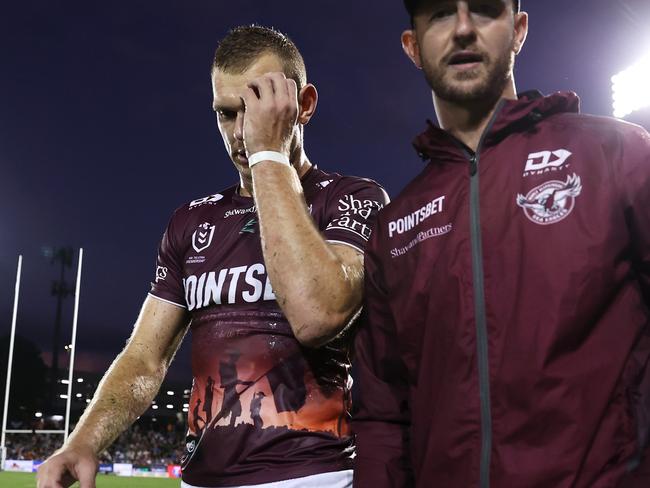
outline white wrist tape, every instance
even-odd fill
[[[248,164],[250,168],[262,161],[271,161],[283,164],[290,166],[291,164],[289,158],[284,154],[279,152],[271,151],[261,151],[253,154],[248,157]]]

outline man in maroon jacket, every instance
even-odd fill
[[[443,1],[405,1],[413,26],[402,34],[403,49],[429,81],[440,128],[430,124],[414,143],[420,155],[430,162],[422,172],[380,215],[365,255],[366,282],[365,315],[356,340],[360,389],[358,412],[353,423],[358,449],[355,471],[355,487],[484,488],[589,488],[650,486],[648,440],[650,421],[650,135],[642,128],[611,119],[578,114],[578,98],[569,92],[546,97],[533,93],[516,96],[512,67],[527,34],[527,15],[511,0]]]

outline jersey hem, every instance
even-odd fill
[[[239,485],[235,487],[203,487],[189,484],[181,479],[181,488],[269,488],[281,488],[286,485],[289,488],[293,488],[298,486],[298,482],[303,483],[308,481],[308,486],[317,486],[312,483],[327,481],[330,483],[335,481],[337,487],[350,486],[353,478],[353,469],[345,469],[337,471],[330,471],[321,473],[282,480],[249,485]],[[335,475],[337,474],[341,475],[336,480],[330,479],[327,480],[321,479],[329,475]]]
[[[179,304],[170,300],[165,299],[155,295],[150,292],[148,295],[156,299],[184,309],[187,309],[187,307],[188,306]]]
[[[252,480],[250,474],[245,475],[222,477],[216,476],[212,477],[208,483],[208,478],[191,480],[192,476],[186,476],[190,473],[183,473],[182,482],[188,488],[241,488],[254,487],[258,485],[262,488],[268,485],[273,487],[277,484],[286,483],[296,480],[334,473],[345,472],[353,470],[353,466],[349,460],[345,460],[341,463],[334,463],[319,467],[313,466],[307,466],[290,468],[292,478],[285,478],[287,475],[285,470],[281,469],[274,470],[270,473],[266,472],[264,477],[260,473]]]

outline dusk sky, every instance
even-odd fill
[[[409,23],[400,0],[358,1],[323,0],[151,1],[23,0],[3,3],[0,30],[0,336],[9,333],[17,257],[24,254],[24,270],[17,332],[34,340],[45,354],[50,354],[56,301],[49,293],[58,271],[41,253],[42,246],[69,246],[85,248],[77,352],[80,368],[104,370],[125,343],[153,276],[158,243],[173,210],[186,202],[216,192],[237,182],[236,174],[222,144],[211,108],[209,71],[215,44],[233,26],[254,23],[273,26],[289,34],[304,54],[310,80],[319,90],[318,112],[306,130],[306,150],[312,161],[325,170],[374,178],[393,196],[423,168],[409,142],[434,116],[430,94],[421,75],[402,53],[398,36]],[[530,13],[530,34],[516,67],[517,90],[573,90],[581,96],[583,112],[611,116],[611,76],[650,52],[650,2],[646,0],[523,0],[523,8]],[[173,369],[173,377],[190,381],[188,339]],[[73,298],[65,303],[63,344],[70,340]],[[650,127],[649,113],[631,119]],[[72,285],[75,269],[70,269],[67,278]]]

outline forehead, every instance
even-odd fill
[[[214,99],[225,102],[233,98],[239,102],[240,95],[247,87],[248,83],[257,78],[271,72],[284,72],[284,67],[279,58],[273,54],[269,53],[261,55],[244,73],[231,73],[223,71],[219,69],[214,70],[212,74],[212,86]]]
[[[504,5],[513,4],[513,0],[421,0],[419,1],[415,0],[411,2],[410,1],[411,7],[416,14],[420,11],[430,9],[436,6],[444,4],[455,4],[463,2],[468,4],[470,7],[474,5],[490,3],[491,4],[502,4]]]

